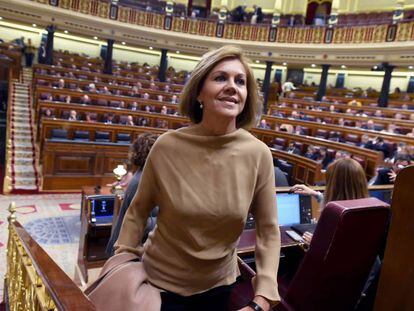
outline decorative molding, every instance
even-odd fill
[[[299,64],[307,64],[311,61],[320,65],[328,60],[331,64],[365,66],[375,65],[379,61],[387,61],[397,65],[412,65],[412,57],[399,57],[403,55],[411,55],[414,48],[414,22],[397,24],[394,28],[387,25],[381,25],[346,27],[301,27],[297,28],[287,27],[277,27],[275,33],[271,34],[271,26],[261,25],[255,26],[224,23],[222,30],[217,27],[218,23],[209,21],[172,18],[171,30],[164,29],[165,15],[143,12],[119,6],[117,20],[109,19],[109,3],[92,0],[59,0],[58,7],[50,5],[48,1],[38,0],[45,3],[26,0],[0,0],[0,15],[5,18],[25,23],[35,21],[40,27],[54,23],[61,30],[66,29],[70,32],[92,37],[96,35],[103,39],[113,39],[119,42],[124,41],[137,46],[151,45],[157,48],[175,49],[180,48],[182,53],[200,55],[212,48],[219,47],[225,44],[235,44],[241,46],[246,52],[261,61],[272,61],[276,63],[291,60]],[[218,38],[216,34],[221,34],[223,38]],[[395,41],[386,43],[386,39]]]

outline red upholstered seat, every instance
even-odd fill
[[[352,310],[359,297],[373,265],[376,257],[379,253],[384,241],[390,214],[389,205],[375,198],[330,202],[323,210],[309,248],[291,281],[279,280],[279,288],[285,288],[285,291],[280,290],[282,302],[273,309],[278,310]],[[241,291],[232,295],[240,298],[239,304],[247,302],[254,296],[253,292],[246,278],[251,278],[252,273],[248,271],[243,271],[244,282],[234,289]],[[232,299],[232,307],[237,306]],[[238,265],[242,270],[245,267]]]
[[[355,134],[351,134],[349,133],[347,134],[346,134],[345,138],[346,142],[350,142],[356,145],[357,144],[360,142],[359,136]]]
[[[318,129],[315,134],[315,137],[326,139],[328,137],[329,133],[327,130]]]
[[[273,147],[276,149],[280,150],[284,150],[286,146],[286,139],[282,138],[275,138],[273,142]]]

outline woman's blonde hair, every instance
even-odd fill
[[[184,87],[180,99],[179,112],[184,116],[188,116],[194,124],[201,122],[203,116],[203,112],[197,99],[207,76],[215,66],[224,60],[238,59],[242,64],[246,72],[246,79],[247,96],[245,106],[242,112],[236,117],[236,127],[248,129],[253,126],[255,126],[260,119],[262,103],[259,99],[257,86],[253,73],[248,64],[248,59],[244,56],[241,48],[234,46],[228,45],[204,54],[202,58],[191,73],[191,77]]]
[[[353,159],[349,158],[342,158],[335,161],[328,166],[326,174],[326,186],[324,196],[324,205],[330,201],[345,200],[351,200],[355,199],[366,198],[369,196],[368,191],[366,175],[361,165]]]

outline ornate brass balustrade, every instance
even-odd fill
[[[245,24],[237,24],[226,22],[224,24],[211,20],[183,18],[170,15],[144,11],[134,8],[115,5],[108,2],[96,0],[63,0],[57,1],[39,0],[34,1],[47,5],[53,5],[65,9],[102,18],[116,20],[125,23],[176,32],[212,37],[216,36],[228,39],[249,41],[306,44],[342,44],[375,43],[399,41],[414,41],[414,21],[404,22],[396,24],[361,25],[349,26],[305,26],[295,27],[277,26],[262,24],[255,25]]]
[[[7,249],[7,271],[5,277],[5,282],[4,301],[6,302],[8,310],[14,311],[67,310],[95,310],[94,306],[82,292],[33,239],[16,219],[15,212],[15,205],[13,201],[9,207],[10,216],[8,217],[9,225],[9,235]]]

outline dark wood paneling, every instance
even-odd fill
[[[65,174],[69,173],[76,174],[93,174],[95,171],[93,164],[96,162],[95,155],[84,155],[86,154],[76,156],[74,155],[69,156],[66,154],[55,153],[54,160],[54,173],[58,175],[61,174]]]

